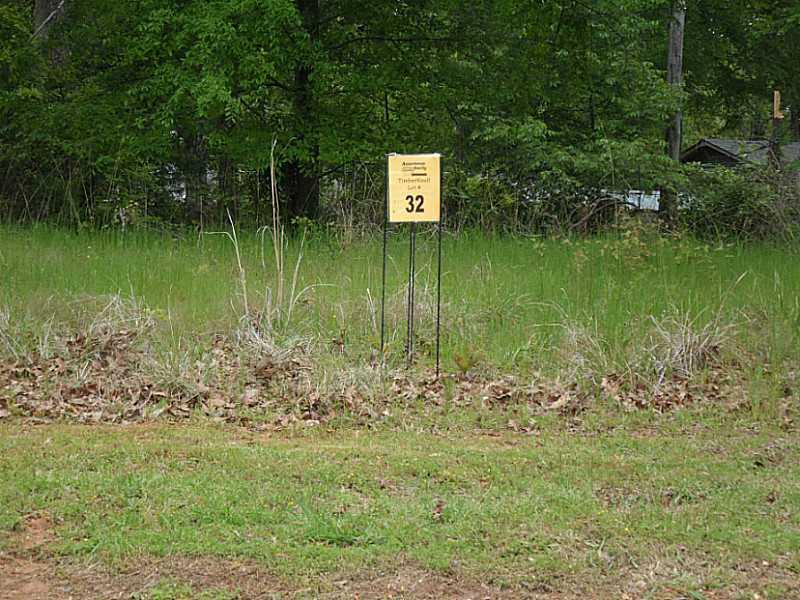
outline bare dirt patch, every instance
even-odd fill
[[[252,562],[210,557],[133,557],[124,565],[115,569],[102,564],[79,560],[31,559],[0,555],[0,600],[42,599],[47,600],[96,599],[112,600],[147,599],[166,584],[172,583],[182,590],[175,598],[190,598],[205,593],[219,593],[221,597],[248,600],[279,598],[307,598],[375,600],[388,598],[424,600],[443,599],[493,599],[527,598],[533,600],[576,600],[584,598],[618,598],[630,600],[645,597],[661,600],[690,597],[682,587],[668,583],[679,574],[660,563],[652,568],[643,566],[639,572],[619,572],[596,576],[569,576],[546,583],[523,584],[502,590],[495,585],[450,573],[437,573],[411,566],[404,566],[394,571],[326,576],[300,584],[292,584],[271,574],[263,567]],[[760,563],[740,566],[731,576],[730,584],[702,589],[702,597],[712,600],[731,600],[742,597],[773,598],[762,593],[766,589],[778,590],[786,598],[800,594],[800,584],[792,573],[779,565]],[[711,573],[696,573],[701,580]]]
[[[0,600],[26,600],[60,598],[55,592],[50,583],[52,577],[47,564],[24,559],[18,559],[6,556],[0,554]]]
[[[54,526],[49,516],[45,514],[32,514],[25,519],[21,533],[16,537],[15,541],[19,551],[26,554],[31,553],[39,549],[43,549],[55,539]]]
[[[486,598],[499,599],[520,597],[519,591],[502,591],[493,586],[452,576],[447,576],[408,566],[391,573],[372,573],[369,577],[337,578],[327,583],[319,592],[319,597],[334,600],[354,598],[361,600],[375,600],[389,598],[439,599],[469,599],[481,600]]]
[[[191,596],[212,592],[224,593],[226,597],[248,600],[275,598],[324,598],[329,600],[401,598],[424,599],[497,599],[527,597],[558,598],[563,596],[540,596],[508,591],[503,592],[491,586],[409,567],[396,572],[355,578],[327,577],[300,586],[292,585],[267,573],[265,569],[250,562],[208,557],[172,557],[164,558],[141,557],[129,560],[129,565],[113,571],[104,565],[73,561],[0,559],[0,600],[42,599],[47,600],[94,599],[113,600],[127,600],[131,598],[149,598],[154,591],[166,583],[173,583],[188,591]]]
[[[21,529],[10,541],[11,553],[0,553],[0,600],[19,600],[59,598],[52,585],[53,574],[51,565],[44,561],[37,559],[36,555],[41,554],[54,539],[53,525],[49,517],[44,514],[29,515],[22,523]]]
[[[258,598],[287,597],[293,594],[292,589],[279,579],[267,573],[265,569],[248,561],[240,561],[209,557],[169,557],[163,558],[140,557],[129,560],[127,565],[114,570],[99,564],[64,563],[61,570],[71,589],[79,593],[76,597],[109,599],[148,598],[152,590],[165,582],[175,582],[190,588],[194,594],[211,591],[228,592],[228,596],[245,599]]]

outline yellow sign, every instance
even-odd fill
[[[389,154],[388,159],[388,222],[440,222],[441,198],[440,182],[441,156],[437,154],[419,154],[411,155]]]

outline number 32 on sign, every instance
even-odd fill
[[[388,220],[393,223],[412,222],[440,222],[441,202],[441,156],[437,154],[417,154],[413,155],[392,154],[388,156]]]

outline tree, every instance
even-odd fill
[[[686,9],[685,0],[673,0],[671,10],[671,17],[669,27],[669,45],[667,61],[667,80],[670,86],[681,89],[683,84],[683,69],[684,31],[686,16]],[[683,115],[682,110],[679,106],[671,117],[667,132],[667,154],[673,160],[679,163],[681,154]],[[668,190],[661,194],[660,212],[665,215],[671,220],[675,217],[676,209],[676,198],[673,192]]]
[[[229,208],[244,215],[256,213],[274,139],[285,216],[316,217],[327,180],[353,161],[381,164],[385,151],[439,150],[447,155],[454,182],[485,176],[504,183],[513,202],[524,197],[527,190],[566,182],[584,196],[629,186],[657,186],[673,167],[663,158],[663,124],[678,102],[654,57],[654,41],[663,42],[665,0],[556,0],[545,3],[522,3],[511,0],[478,0],[468,5],[456,0],[381,3],[362,0],[206,0],[69,0],[69,11],[47,33],[49,46],[64,48],[70,60],[41,70],[38,100],[15,104],[4,130],[0,168],[23,174],[10,193],[29,198],[34,188],[44,216],[54,207],[71,219],[94,223],[144,201],[148,215],[170,220],[222,219]]]
[[[63,15],[66,9],[66,0],[35,0],[34,5],[34,36],[42,39],[46,39],[51,28]]]
[[[297,10],[300,15],[305,46],[298,54],[296,63],[294,67],[290,94],[297,137],[295,143],[296,149],[291,159],[287,161],[282,170],[286,184],[289,215],[315,219],[319,212],[320,174],[319,116],[313,79],[319,50],[320,22],[320,0],[296,0]]]
[[[780,89],[786,105],[800,108],[800,82],[796,75],[796,66],[800,61],[800,26],[797,3],[791,0],[687,0],[692,17],[687,21],[685,64],[689,136],[693,138],[721,133],[737,137],[767,137],[773,89]],[[792,110],[790,119],[800,111]]]

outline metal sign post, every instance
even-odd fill
[[[441,270],[442,266],[441,194],[443,179],[441,154],[424,154],[404,155],[392,153],[387,156],[385,210],[383,238],[383,257],[381,319],[381,340],[380,351],[382,363],[384,359],[385,329],[385,298],[388,228],[391,223],[410,223],[409,258],[406,317],[407,325],[405,350],[407,366],[412,365],[414,344],[416,247],[417,223],[436,223],[438,243],[437,272],[436,341],[436,375],[438,379],[440,368]]]

